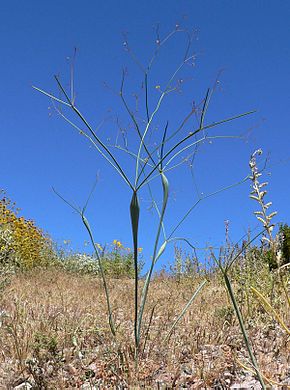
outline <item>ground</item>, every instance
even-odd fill
[[[195,389],[260,388],[253,374],[239,326],[222,282],[217,275],[213,275],[173,332],[170,338],[166,339],[168,330],[201,281],[201,277],[195,278],[173,278],[166,276],[159,276],[154,279],[145,313],[138,369],[134,361],[133,314],[133,281],[128,279],[109,280],[114,317],[117,328],[116,338],[112,337],[108,324],[105,298],[100,278],[92,276],[74,274],[55,269],[32,271],[15,275],[2,290],[0,305],[0,340],[1,344],[0,367],[0,389],[24,388],[25,383],[35,389],[114,388],[183,388]],[[290,335],[263,309],[253,296],[243,294],[238,286],[234,286],[261,371],[270,389],[284,383],[284,389],[290,388]],[[285,324],[290,324],[290,313],[283,298],[275,306]]]

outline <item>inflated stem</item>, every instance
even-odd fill
[[[140,210],[137,192],[134,190],[132,197],[130,205],[130,212],[132,231],[133,241],[134,263],[135,280],[134,303],[134,308],[135,312],[134,317],[134,330],[135,344],[136,350],[138,350],[139,344],[139,339],[137,333],[138,308],[138,281],[139,277],[138,273],[139,269],[138,264],[138,234],[139,218]]]

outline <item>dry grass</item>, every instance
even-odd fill
[[[27,379],[34,383],[36,389],[50,389],[81,388],[84,383],[106,388],[117,386],[124,388],[134,386],[162,387],[211,388],[215,385],[229,388],[231,383],[241,381],[246,374],[239,361],[249,366],[240,330],[223,287],[216,276],[203,290],[179,324],[169,341],[163,342],[167,330],[197,287],[199,280],[186,279],[178,281],[165,277],[158,277],[152,283],[145,319],[142,340],[148,339],[143,352],[142,348],[138,372],[134,365],[133,328],[133,280],[113,280],[109,282],[114,315],[117,327],[117,338],[112,339],[107,321],[105,298],[100,280],[89,276],[79,276],[51,269],[16,275],[9,286],[5,287],[1,299],[1,316],[0,339],[1,344],[0,371],[0,388],[9,389]],[[252,296],[250,300],[251,318],[246,318],[247,327],[263,374],[277,383],[286,381],[290,364],[289,351],[289,337],[268,315]],[[275,307],[288,325],[290,316],[284,301],[280,299]],[[146,338],[146,329],[151,317],[150,332]],[[247,317],[248,307],[244,306],[243,314]]]

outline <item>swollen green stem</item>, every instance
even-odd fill
[[[132,197],[130,205],[130,211],[132,231],[133,241],[134,263],[134,270],[135,274],[134,276],[135,280],[134,303],[134,330],[135,344],[136,354],[138,354],[139,344],[139,340],[137,328],[138,314],[138,282],[139,278],[138,271],[139,271],[138,264],[138,234],[139,218],[140,210],[137,192],[134,191]]]

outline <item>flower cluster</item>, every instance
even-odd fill
[[[123,247],[125,246],[121,243],[121,241],[114,239],[113,241],[113,245],[117,251],[118,250],[123,249],[129,252],[130,252],[131,249],[127,247]],[[138,251],[140,254],[143,250],[143,248],[139,247],[138,246]]]
[[[123,248],[123,244],[119,241],[115,239],[113,240],[113,244],[116,248],[117,249],[122,249]]]

